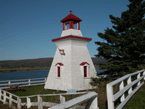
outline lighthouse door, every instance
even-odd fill
[[[84,77],[87,77],[87,66],[84,66]]]

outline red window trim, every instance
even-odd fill
[[[61,63],[57,63],[55,66],[59,64],[61,66],[65,66]]]
[[[90,65],[90,64],[86,62],[83,62],[79,65],[82,66],[86,64]]]

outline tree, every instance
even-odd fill
[[[108,60],[108,64],[106,65],[101,65],[100,68],[107,69],[109,74],[112,75],[115,73],[117,73],[121,74],[124,72],[128,73],[132,72],[131,68],[137,69],[138,67],[139,66],[145,64],[144,59],[145,61],[145,37],[144,33],[145,29],[145,21],[144,17],[145,11],[145,2],[142,1],[144,0],[129,0],[131,4],[127,5],[129,9],[128,10],[121,13],[121,18],[117,17],[112,16],[114,15],[109,15],[110,18],[112,23],[114,24],[112,29],[107,28],[104,34],[102,33],[98,33],[98,36],[106,41],[104,42],[102,42],[96,41],[95,44],[99,45],[98,49],[98,55],[94,55],[98,57],[103,57]]]

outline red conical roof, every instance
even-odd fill
[[[81,19],[71,13],[73,11],[70,11],[70,14],[60,21],[60,22],[64,22],[72,20],[75,21],[79,21],[77,22],[83,21]]]

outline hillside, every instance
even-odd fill
[[[19,60],[12,60],[0,61],[0,68],[18,68],[33,67],[50,67],[52,62],[53,58],[39,58],[37,59],[33,59]],[[107,64],[107,61],[105,59],[93,58],[92,59],[92,60],[95,66],[96,65],[103,64]]]

